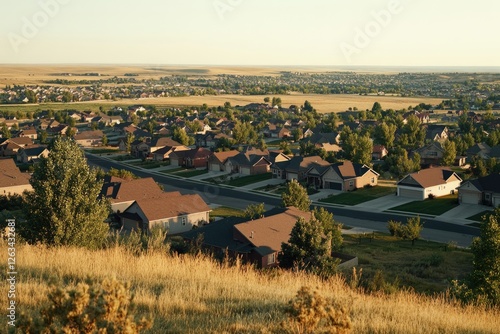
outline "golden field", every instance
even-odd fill
[[[158,253],[147,255],[135,256],[118,246],[103,250],[93,251],[71,248],[57,248],[49,249],[39,246],[17,245],[17,295],[18,315],[22,310],[31,312],[45,303],[50,281],[62,285],[73,286],[85,280],[99,282],[106,278],[115,277],[119,280],[130,282],[133,291],[137,315],[154,316],[154,327],[147,333],[267,333],[280,332],[279,324],[286,319],[282,309],[302,286],[317,288],[323,297],[333,297],[349,308],[353,326],[352,333],[403,333],[408,334],[457,333],[498,333],[498,321],[500,312],[471,307],[461,307],[447,301],[444,296],[426,297],[410,292],[402,292],[390,295],[372,295],[348,288],[342,279],[337,277],[327,281],[303,274],[280,271],[262,272],[246,266],[225,266],[202,256],[171,256]],[[2,304],[6,303],[7,287],[6,280],[2,280],[0,287]],[[6,272],[7,252],[3,251],[0,256],[1,270]],[[7,246],[3,240],[1,249],[6,250]]]
[[[85,102],[33,104],[25,105],[0,105],[0,110],[10,111],[25,110],[29,109],[31,111],[51,109],[56,110],[70,109],[99,111],[99,106],[118,106],[141,105],[155,105],[161,107],[172,107],[199,106],[206,104],[210,107],[214,107],[223,106],[225,102],[230,102],[232,106],[242,106],[250,103],[261,102],[267,96],[261,95],[244,96],[242,95],[218,95],[216,96],[208,95],[206,96],[172,97],[158,98],[132,99],[127,99],[115,101],[105,100]],[[350,107],[356,107],[360,110],[371,109],[375,102],[379,102],[384,109],[391,109],[398,110],[424,103],[436,105],[442,102],[442,99],[428,98],[412,98],[385,96],[370,96],[346,95],[290,94],[292,95],[270,95],[282,98],[282,107],[287,107],[291,105],[302,105],[307,99],[319,113],[344,112]]]

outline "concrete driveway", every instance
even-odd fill
[[[487,210],[493,211],[493,207],[474,204],[460,204],[460,205],[435,218],[445,221],[456,223],[460,223],[464,224],[466,223],[470,223],[473,221],[465,221],[467,218]]]
[[[402,197],[394,195],[389,195],[382,197],[366,202],[354,206],[354,207],[362,209],[366,211],[371,210],[375,212],[382,212],[391,208],[411,202],[416,200],[410,198]]]
[[[327,189],[320,189],[318,193],[309,196],[312,201],[317,201],[321,199],[324,199],[330,196],[334,195],[338,195],[343,193],[343,192],[339,190]]]

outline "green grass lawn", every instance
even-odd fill
[[[325,199],[320,200],[320,202],[330,203],[334,204],[351,205],[356,205],[362,203],[381,197],[395,193],[396,189],[395,187],[380,186],[366,188],[358,189],[352,192],[348,192],[337,195],[331,196]]]
[[[213,217],[220,217],[224,218],[229,217],[244,217],[244,211],[239,209],[232,208],[224,206],[222,206],[214,209],[210,212],[210,216]]]
[[[165,166],[169,166],[170,164],[169,162],[165,161],[161,162],[155,161],[134,161],[132,162],[127,162],[127,164],[130,164],[137,167],[141,167],[147,169],[152,169]]]
[[[139,159],[128,154],[124,154],[119,156],[111,157],[110,159],[121,162],[122,161],[134,160]]]
[[[273,174],[269,173],[265,173],[267,174],[260,174],[241,177],[231,180],[226,184],[237,187],[243,186],[271,179]]]
[[[487,215],[488,216],[494,213],[490,210],[486,210],[484,211],[479,213],[475,215],[471,216],[466,219],[471,220],[479,222],[483,222],[483,216]]]
[[[209,170],[205,169],[201,170],[191,169],[192,170],[182,171],[178,172],[177,175],[188,178],[200,175],[207,174]]]
[[[403,240],[381,233],[375,233],[373,241],[366,237],[361,239],[356,235],[345,235],[342,253],[351,254],[357,256],[359,261],[359,268],[363,269],[362,279],[370,280],[377,271],[381,271],[386,282],[390,285],[395,282],[400,287],[414,287],[417,292],[430,294],[443,291],[449,287],[449,281],[453,279],[463,279],[472,269],[472,255],[468,250],[456,249],[450,249],[443,244],[419,240],[412,246],[411,241]]]
[[[418,213],[432,215],[437,216],[442,214],[458,206],[459,205],[457,199],[459,195],[451,195],[447,196],[433,199],[429,199],[422,201],[416,201],[395,207],[391,208],[390,210]]]

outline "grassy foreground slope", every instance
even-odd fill
[[[264,273],[245,266],[223,266],[205,257],[175,256],[157,254],[134,256],[122,248],[118,247],[97,251],[90,251],[72,248],[52,248],[17,245],[17,264],[18,270],[17,295],[18,315],[22,311],[32,312],[45,302],[50,283],[62,285],[73,285],[82,281],[100,282],[105,278],[114,276],[119,280],[131,282],[138,315],[153,315],[154,327],[147,333],[266,333],[279,332],[280,324],[285,318],[282,307],[293,297],[302,286],[317,288],[323,297],[333,297],[349,308],[353,324],[353,333],[498,333],[498,321],[500,312],[471,307],[460,307],[447,302],[444,297],[424,297],[411,292],[402,292],[391,295],[370,295],[349,289],[340,278],[333,278],[327,282],[305,274],[276,271]],[[6,273],[7,251],[0,254],[0,269]],[[0,294],[6,297],[8,287],[5,279],[0,282]],[[0,242],[2,249],[6,249],[5,242]],[[2,327],[0,332],[5,332],[6,328]]]

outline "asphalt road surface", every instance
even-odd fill
[[[233,188],[180,178],[173,176],[156,173],[127,165],[95,155],[86,154],[89,164],[108,170],[112,168],[129,170],[139,177],[153,177],[155,181],[163,185],[166,191],[172,191],[177,190],[183,193],[198,193],[208,204],[219,204],[243,209],[251,203],[266,203],[266,209],[281,205],[281,199],[276,197],[237,188]],[[368,212],[346,207],[335,207],[315,202],[314,206],[323,207],[334,214],[335,220],[352,227],[358,227],[378,231],[387,232],[387,224],[388,220],[406,221],[408,216],[390,213]],[[468,247],[475,236],[479,236],[479,228],[454,224],[430,218],[421,218],[425,223],[422,235],[424,239],[446,243],[452,241],[456,242],[460,247]]]

